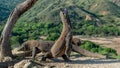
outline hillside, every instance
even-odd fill
[[[104,24],[109,23],[113,23],[117,25],[120,25],[120,0],[86,0],[88,1],[84,0],[61,0],[63,1],[59,0],[48,0],[50,1],[46,0],[39,0],[32,9],[27,12],[20,18],[19,22],[51,22],[53,23],[60,22],[59,16],[59,12],[61,8],[66,8],[70,11],[69,12],[71,19],[72,22],[79,22],[83,20],[91,20],[96,22],[96,24],[100,26],[100,25],[106,23]],[[14,7],[19,3],[25,0],[0,0],[0,21],[2,21],[6,20],[8,16]]]
[[[61,0],[63,1],[59,0],[48,0],[50,1],[46,0],[42,1],[43,0],[39,0],[35,6],[30,10],[27,12],[20,18],[19,22],[54,22],[52,23],[60,22],[59,16],[59,12],[61,8],[66,8],[70,11],[69,12],[71,19],[72,22],[80,22],[82,20],[91,20],[95,21],[98,25],[105,23],[105,24],[108,23],[113,23],[118,25],[120,21],[120,8],[119,3],[120,3],[119,1],[115,2],[110,0]]]
[[[119,6],[120,6],[120,0],[111,0],[111,1]]]
[[[19,3],[23,1],[24,0],[0,0],[0,22],[3,21],[5,21],[8,17],[13,8]]]

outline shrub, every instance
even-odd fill
[[[117,54],[116,50],[112,49],[113,48],[102,47],[90,41],[85,41],[84,44],[83,43],[80,47],[90,51],[92,52],[96,52],[103,55],[112,56],[116,56]]]

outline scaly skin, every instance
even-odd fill
[[[45,62],[46,58],[49,58],[49,54],[50,56],[52,53],[52,57],[62,57],[65,61],[69,61],[69,57],[72,49],[72,36],[71,29],[72,29],[70,20],[66,9],[65,10],[60,12],[60,16],[63,24],[63,28],[60,36],[53,46],[52,47],[50,51],[51,52],[46,53],[46,54],[42,59],[43,62],[44,60]]]
[[[18,51],[32,51],[32,58],[36,58],[35,57],[38,52],[40,53],[40,52],[44,53],[49,51],[54,43],[54,41],[49,41],[35,40],[29,40],[25,42],[18,48]]]

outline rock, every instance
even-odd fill
[[[32,68],[39,68],[41,67],[35,66]]]
[[[14,68],[23,68],[26,63],[29,63],[29,60],[23,60],[19,62],[14,65]],[[27,66],[27,65],[26,64],[26,66]]]
[[[46,66],[43,68],[55,68],[57,66]]]
[[[4,57],[0,57],[0,62],[12,61],[12,58],[8,56]]]
[[[23,60],[19,62],[14,65],[14,68],[42,68],[40,67],[44,68],[42,66],[30,60]]]
[[[26,56],[30,56],[31,52],[32,51],[18,51],[19,48],[14,48],[16,49],[12,50],[13,55],[16,56],[25,57]]]
[[[26,63],[23,67],[24,68],[31,68],[32,67],[32,63],[30,62]]]
[[[15,68],[12,66],[8,66],[8,68]]]
[[[10,61],[12,61],[12,58],[8,56],[9,57],[4,57],[4,58],[3,62]]]
[[[46,66],[43,68],[53,68],[50,66]]]
[[[69,65],[67,64],[65,64],[64,68],[69,68]]]

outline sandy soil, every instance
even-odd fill
[[[87,57],[78,57],[76,58],[72,58],[72,62],[64,62],[63,60],[59,61],[61,60],[55,62],[43,63],[47,66],[53,66],[55,68],[120,68],[120,60],[114,59],[102,59]]]

